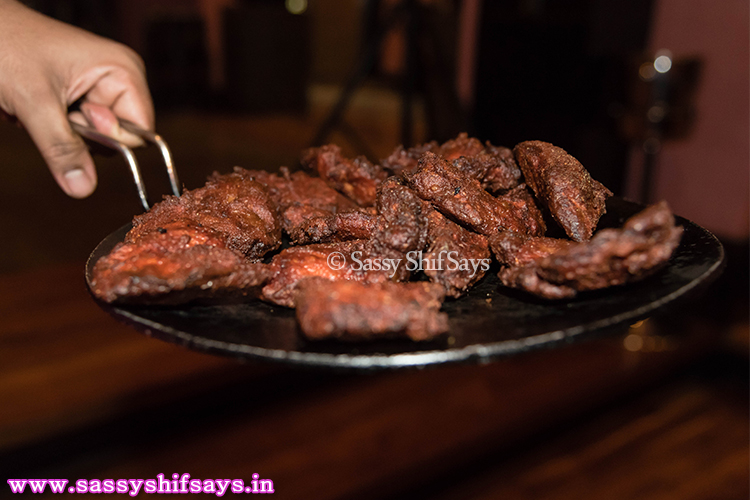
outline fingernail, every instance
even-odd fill
[[[67,186],[67,190],[69,195],[76,198],[83,198],[89,196],[93,190],[93,183],[84,170],[78,168],[67,171],[64,175],[64,179]]]

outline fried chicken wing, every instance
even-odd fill
[[[267,186],[271,198],[277,207],[284,230],[295,244],[302,241],[306,241],[304,227],[307,222],[314,218],[331,216],[340,212],[351,211],[358,209],[356,204],[330,187],[322,179],[311,177],[303,172],[295,172],[291,174],[283,167],[280,175],[262,171],[245,171],[247,176]]]
[[[548,209],[553,217],[572,240],[581,242],[589,240],[600,218],[606,212],[605,201],[613,193],[591,177],[582,165],[573,157],[560,148],[542,141],[528,141],[518,144],[513,150],[526,181],[542,204]]]
[[[310,148],[303,152],[301,163],[303,167],[318,174],[329,186],[345,195],[359,205],[365,207],[375,205],[378,186],[388,175],[380,165],[373,164],[362,155],[352,160],[341,155],[341,150],[338,146],[331,144],[314,148]]]
[[[311,277],[319,277],[331,280],[358,281],[365,283],[375,283],[393,280],[398,281],[408,279],[409,274],[402,260],[404,254],[385,248],[375,248],[370,241],[356,240],[344,242],[327,244],[318,244],[292,247],[285,249],[273,257],[270,267],[272,277],[262,291],[264,300],[288,307],[294,307],[294,289],[301,280]]]
[[[444,291],[440,286],[426,282],[397,283],[385,282],[370,285],[349,281],[331,281],[319,278],[302,280],[296,290],[297,318],[303,333],[310,339],[336,338],[358,340],[400,335],[405,335],[415,341],[428,340],[448,330],[448,319],[445,313],[439,312],[444,296]]]
[[[481,234],[487,235],[506,230],[540,236],[545,230],[543,218],[532,197],[526,192],[524,186],[519,186],[506,195],[499,197],[494,197],[482,188],[478,181],[467,176],[446,160],[428,151],[420,159],[419,166],[415,171],[404,174],[408,184],[422,199],[429,201],[444,214],[473,230]]]
[[[435,209],[429,215],[429,246],[422,256],[424,273],[429,277],[432,282],[441,285],[449,297],[461,297],[470,287],[481,279],[489,268],[490,260],[490,254],[487,237],[469,231],[447,219]]]
[[[666,264],[679,243],[683,229],[675,224],[674,218],[666,202],[651,206],[627,220],[621,229],[604,229],[595,234],[589,242],[567,244],[545,255],[544,251],[539,252],[540,257],[518,266],[512,266],[501,271],[499,275],[505,286],[520,288],[539,296],[552,299],[574,297],[578,291],[593,290],[640,280],[652,274]],[[527,242],[520,245],[529,247]],[[539,247],[545,247],[544,241]]]

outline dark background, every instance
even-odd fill
[[[295,370],[279,366],[248,364],[194,353],[138,335],[101,312],[88,295],[83,280],[84,261],[97,242],[140,211],[134,187],[120,158],[97,157],[99,188],[88,200],[70,200],[58,189],[24,130],[0,123],[0,234],[0,450],[0,469],[9,477],[155,477],[157,473],[189,472],[195,477],[249,477],[254,471],[274,480],[281,498],[660,498],[669,499],[748,498],[748,251],[746,226],[730,230],[710,218],[696,221],[718,232],[729,255],[726,272],[702,297],[607,338],[490,364],[368,375]],[[506,147],[526,139],[543,139],[566,148],[616,194],[626,194],[634,165],[640,164],[641,137],[624,132],[623,117],[641,112],[632,91],[639,63],[650,58],[660,1],[484,1],[473,34],[477,38],[473,84],[468,102],[455,93],[462,2],[447,1],[403,2],[414,9],[396,17],[380,44],[374,44],[395,2],[310,1],[303,13],[292,14],[282,1],[180,1],[38,0],[24,2],[47,14],[133,46],[144,58],[157,111],[157,129],[171,144],[182,182],[189,188],[199,187],[212,171],[228,172],[233,165],[274,170],[283,165],[296,166],[299,150],[313,143],[347,82],[355,82],[353,97],[323,139],[341,144],[347,153],[382,158],[403,141],[446,140],[463,130]],[[154,201],[168,189],[154,150],[137,151]],[[664,155],[697,142],[699,127],[686,119],[684,135],[665,141]],[[707,191],[705,196],[727,205],[727,216],[747,209],[745,201]],[[707,167],[712,177],[729,176],[746,167],[719,163]],[[709,56],[698,54],[706,83],[715,69]],[[686,165],[684,178],[702,182]],[[740,1],[737,16],[748,10]]]

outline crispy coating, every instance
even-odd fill
[[[448,330],[448,319],[445,313],[439,312],[445,294],[440,286],[426,282],[397,283],[387,282],[367,285],[359,282],[345,281],[331,281],[319,278],[302,280],[297,289],[297,318],[303,333],[310,339],[338,338],[353,340],[360,340],[388,336],[405,335],[415,341],[429,340]]]
[[[280,245],[281,225],[277,213],[265,187],[247,177],[245,171],[224,175],[214,174],[203,188],[185,192],[181,197],[168,197],[146,213],[134,218],[133,227],[122,242],[95,264],[92,277],[92,290],[97,297],[108,302],[150,302],[179,303],[198,298],[212,298],[229,294],[256,295],[259,287],[267,279],[267,271],[262,265],[254,262]]]
[[[427,152],[439,153],[440,146],[436,141],[432,141],[406,149],[400,144],[389,156],[381,161],[382,166],[396,175],[400,175],[405,172],[414,171],[418,166],[418,162],[422,155]]]
[[[385,248],[375,248],[370,241],[356,240],[346,242],[290,247],[275,255],[269,266],[272,277],[262,291],[262,298],[267,301],[288,307],[294,307],[294,289],[301,280],[311,277],[320,277],[330,280],[358,281],[365,283],[376,283],[393,280],[399,281],[408,279],[409,274],[402,260],[404,254]]]
[[[497,233],[489,237],[489,243],[493,253],[498,261],[502,264],[509,266],[521,266],[541,259],[555,252],[566,249],[575,244],[573,241],[546,237],[536,237],[507,231]]]
[[[374,245],[406,253],[410,251],[423,249],[427,242],[427,234],[428,226],[427,215],[432,209],[398,178],[391,177],[379,185],[376,207],[364,208],[324,217],[313,218],[304,223],[301,229],[303,236],[298,239],[299,244],[345,241],[356,239],[368,239]]]
[[[457,158],[452,162],[456,167],[471,177],[480,181],[484,189],[496,194],[505,192],[518,186],[521,182],[521,172],[517,165],[512,151],[507,148],[494,146],[487,142],[486,148],[476,155]]]
[[[652,274],[666,264],[679,243],[683,229],[675,225],[674,217],[666,203],[662,202],[651,206],[627,220],[621,229],[602,229],[588,242],[571,244],[540,258],[525,264],[504,269],[499,274],[502,282],[507,286],[523,289],[538,296],[551,299],[571,298],[579,291],[600,289],[639,280]]]
[[[170,223],[164,223],[160,230],[145,233],[134,240],[119,243],[109,254],[98,261],[93,269],[92,284],[93,293],[100,299],[109,302],[185,303],[197,298],[213,298],[239,295],[253,297],[258,295],[261,286],[268,277],[268,270],[263,264],[251,261],[238,251],[227,248],[225,235],[215,230],[195,226],[193,221],[183,219]]]
[[[299,229],[295,243],[301,245],[317,243],[329,243],[346,241],[358,239],[370,239],[377,224],[379,217],[370,210],[358,209],[337,213],[332,215],[315,217],[304,222]]]
[[[430,339],[448,330],[447,315],[439,311],[445,296],[460,297],[489,269],[490,248],[504,268],[498,274],[504,284],[549,299],[572,298],[580,291],[599,289],[641,279],[665,265],[679,243],[682,232],[665,203],[654,205],[630,218],[621,229],[604,229],[592,236],[610,192],[593,179],[577,161],[560,148],[538,141],[523,142],[512,151],[462,135],[441,145],[434,141],[408,150],[399,147],[382,165],[399,175],[387,177],[385,169],[362,158],[344,159],[338,146],[307,149],[301,163],[321,178],[283,168],[280,174],[239,169],[228,175],[214,174],[203,188],[165,199],[146,214],[136,217],[127,238],[93,266],[92,292],[107,302],[142,303],[184,303],[195,299],[256,298],[296,309],[302,332],[310,339],[338,338],[358,340],[402,335],[417,341]],[[529,188],[522,181],[522,169],[529,187],[574,241],[542,237],[546,225]],[[431,281],[409,282],[409,256],[420,256],[424,273]],[[276,254],[268,265],[260,259],[280,246],[282,229],[295,245]]]
[[[419,160],[424,153],[431,152],[446,159],[460,170],[470,177],[480,181],[482,187],[493,193],[503,192],[513,188],[521,183],[521,173],[510,149],[502,147],[493,146],[489,141],[484,145],[476,138],[470,138],[466,133],[462,133],[456,138],[448,141],[441,145],[433,141],[405,150],[401,145],[387,158],[382,161],[384,167],[397,174],[403,175],[417,169]]]
[[[424,273],[429,277],[432,282],[441,285],[448,296],[459,297],[468,291],[470,287],[481,279],[489,268],[490,260],[490,254],[487,237],[469,231],[447,219],[436,210],[432,210],[429,216],[429,246],[422,256]]]
[[[281,224],[266,187],[247,177],[248,172],[238,168],[234,173],[223,175],[213,174],[204,187],[186,192],[180,197],[168,196],[162,202],[155,205],[147,212],[134,218],[133,228],[125,238],[125,242],[136,242],[146,234],[161,230],[164,226],[183,219],[185,227],[202,228],[209,228],[224,242],[226,247],[244,254],[251,259],[259,258],[280,246]]]
[[[375,165],[362,156],[352,159],[346,158],[341,154],[341,150],[338,146],[331,144],[320,147],[310,148],[304,151],[301,159],[301,163],[303,167],[318,174],[329,186],[347,196],[361,206],[365,207],[375,205],[378,186],[388,175],[380,165]]]
[[[542,215],[530,194],[525,190],[525,186],[519,186],[504,196],[494,197],[482,188],[478,181],[467,176],[447,161],[433,153],[427,152],[420,158],[418,170],[404,174],[408,184],[422,199],[429,201],[444,214],[473,230],[481,234],[488,235],[507,230],[534,235],[543,235],[545,227]]]
[[[368,233],[369,239],[365,239],[326,244],[316,244],[289,248],[276,255],[271,263],[271,269],[274,276],[263,290],[263,299],[289,307],[294,307],[294,289],[301,279],[317,276],[332,280],[360,281],[366,283],[377,283],[389,280],[398,281],[408,279],[409,274],[405,262],[406,253],[415,250],[421,250],[427,243],[427,233],[428,229],[427,214],[430,207],[398,179],[393,177],[382,183],[378,194],[377,215],[363,210],[349,213],[352,232]],[[312,219],[305,229],[321,229],[320,235],[325,235],[333,228],[332,236],[343,237],[345,231],[336,225],[347,221],[343,213],[337,217]],[[335,262],[328,258],[343,259]],[[341,264],[338,270],[334,264]],[[335,253],[339,255],[331,257]]]
[[[378,247],[384,247],[404,253],[421,250],[426,246],[428,234],[428,214],[432,210],[428,203],[424,202],[413,190],[403,184],[402,180],[396,177],[391,177],[382,183],[378,192],[377,209],[380,216],[372,237],[373,243]]]
[[[540,201],[545,206],[571,239],[581,242],[589,240],[600,218],[606,212],[605,201],[613,193],[591,177],[582,165],[573,157],[560,148],[542,141],[529,141],[518,144],[514,149],[514,153],[527,183]]]
[[[289,173],[288,169],[282,167],[281,176],[263,171],[245,171],[249,177],[267,186],[271,198],[276,205],[279,213],[284,231],[288,234],[292,242],[296,244],[306,239],[304,228],[305,223],[313,218],[330,216],[340,212],[356,210],[357,205],[330,187],[322,179],[311,177],[303,172]]]

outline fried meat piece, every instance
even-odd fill
[[[456,138],[439,145],[434,141],[405,150],[401,145],[386,159],[382,162],[385,168],[402,175],[415,170],[418,166],[418,161],[424,153],[431,152],[446,159],[468,176],[481,182],[482,187],[493,193],[506,191],[519,185],[521,178],[521,173],[515,161],[512,151],[508,148],[493,146],[489,141],[484,145],[477,139],[468,137],[467,133],[462,133]]]
[[[456,159],[452,162],[458,169],[481,182],[483,188],[495,194],[504,192],[514,188],[521,183],[521,172],[517,165],[512,151],[507,148],[494,146],[487,142],[485,149],[473,156],[464,156]]]
[[[372,284],[348,281],[331,281],[319,278],[302,280],[296,291],[296,312],[298,321],[305,336],[311,339],[337,338],[355,340],[362,340],[399,335],[405,335],[415,341],[429,340],[448,330],[448,315],[439,311],[445,294],[440,286],[426,282],[395,283],[387,282]]]
[[[382,166],[396,175],[400,175],[406,172],[415,170],[418,166],[418,162],[424,153],[429,152],[439,154],[440,146],[436,141],[432,141],[406,149],[400,144],[389,156],[381,161]]]
[[[99,260],[93,269],[92,290],[96,297],[107,302],[183,303],[198,298],[214,298],[239,295],[257,297],[261,286],[269,276],[267,268],[261,263],[252,262],[239,252],[227,247],[226,236],[219,231],[195,226],[193,222],[184,219],[171,223],[163,223],[159,230],[145,233],[134,239],[120,243],[107,255]]]
[[[436,210],[432,210],[429,216],[429,246],[422,256],[422,269],[432,282],[441,285],[449,297],[461,297],[470,287],[481,279],[489,268],[490,258],[487,237],[469,231],[447,219]]]
[[[247,177],[244,171],[225,175],[214,174],[203,188],[185,192],[181,197],[170,196],[147,212],[134,218],[133,226],[122,242],[95,264],[92,277],[92,287],[95,295],[106,302],[137,302],[141,301],[171,303],[185,302],[197,298],[211,298],[228,294],[255,295],[267,277],[265,267],[255,262],[268,252],[277,249],[281,242],[281,224],[274,206],[265,187]]]
[[[389,248],[404,253],[421,250],[427,245],[428,231],[428,215],[432,208],[426,203],[412,190],[403,184],[402,180],[396,177],[391,177],[382,183],[378,192],[377,207],[379,218],[373,234],[372,241],[376,246]]]
[[[612,196],[612,192],[591,177],[582,165],[573,157],[560,148],[542,141],[528,141],[518,144],[513,150],[526,181],[542,204],[550,211],[552,216],[565,231],[570,238],[576,241],[586,241],[590,239],[600,217],[606,212],[605,203],[607,197]]]
[[[262,291],[262,299],[285,307],[294,307],[294,289],[301,280],[311,277],[319,277],[331,280],[357,281],[365,283],[377,283],[391,280],[398,281],[408,279],[409,274],[403,261],[403,254],[387,248],[376,248],[370,241],[357,240],[346,242],[289,247],[274,256],[270,264],[271,278]]]
[[[337,213],[332,215],[315,217],[304,222],[296,233],[297,235],[295,243],[299,245],[318,243],[329,243],[371,238],[378,221],[378,215],[373,211],[361,209]]]
[[[627,220],[622,229],[604,229],[595,234],[589,242],[571,244],[544,256],[544,252],[540,252],[541,257],[525,264],[504,269],[499,274],[501,280],[506,286],[523,289],[538,296],[551,299],[569,298],[575,296],[578,291],[593,290],[640,280],[652,274],[666,264],[679,243],[683,229],[675,224],[674,218],[666,202],[651,206]]]
[[[571,247],[576,244],[569,240],[545,237],[536,237],[509,231],[497,233],[489,237],[489,243],[493,253],[498,261],[502,264],[513,267],[525,265],[541,259],[555,252]]]
[[[294,289],[299,281],[308,277],[321,277],[331,280],[361,281],[367,283],[376,283],[390,280],[399,281],[408,279],[409,273],[406,268],[405,259],[408,252],[422,250],[427,243],[428,222],[427,215],[432,208],[397,178],[393,177],[383,182],[379,190],[376,216],[362,209],[355,212],[346,212],[323,218],[311,219],[304,229],[309,240],[319,236],[343,238],[347,232],[367,234],[370,238],[326,244],[316,244],[287,248],[273,258],[271,268],[274,276],[263,290],[263,299],[277,304],[294,307]],[[340,225],[350,223],[346,230]]]
[[[302,235],[296,243],[301,244],[336,242],[357,239],[371,240],[372,244],[406,253],[415,250],[422,250],[427,242],[427,232],[428,226],[427,215],[432,209],[429,204],[422,200],[397,177],[391,177],[379,185],[377,206],[344,212],[329,216],[312,218],[302,225],[301,230]]]
[[[530,194],[525,191],[525,186],[519,186],[504,196],[494,197],[482,188],[477,180],[467,176],[446,160],[428,151],[421,157],[417,170],[404,174],[408,184],[422,199],[432,202],[442,213],[481,234],[490,235],[496,232],[508,230],[533,235],[543,235],[545,227],[542,215]]]
[[[352,159],[342,156],[340,147],[332,144],[308,149],[302,154],[301,163],[304,168],[317,173],[329,186],[342,193],[362,207],[373,206],[376,200],[377,187],[388,175],[380,165],[373,164],[363,156]]]
[[[266,187],[247,177],[247,171],[238,168],[234,173],[223,175],[213,174],[204,187],[185,192],[179,197],[169,196],[145,213],[134,218],[132,230],[127,234],[125,241],[135,243],[142,237],[155,231],[162,232],[164,226],[182,220],[184,228],[209,228],[222,240],[226,247],[244,254],[249,258],[256,259],[279,247],[281,240],[281,224]]]
[[[262,171],[245,171],[249,177],[267,186],[271,198],[277,206],[283,228],[295,244],[306,239],[303,228],[307,221],[317,217],[325,217],[346,211],[356,210],[358,205],[328,186],[322,179],[311,177],[303,172],[295,172],[291,174],[286,168],[282,168],[280,175]]]
[[[451,162],[462,157],[473,157],[481,153],[485,148],[478,139],[468,137],[467,133],[461,133],[456,139],[452,139],[440,145],[435,141],[433,141],[404,150],[403,146],[399,146],[389,157],[382,161],[383,166],[397,174],[407,173],[419,167],[418,162],[424,153],[429,152],[436,154]]]

